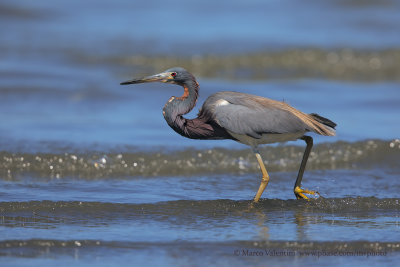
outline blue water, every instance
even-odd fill
[[[94,89],[77,87],[76,89],[60,90],[56,84],[53,90],[44,88],[20,91],[16,90],[5,94],[0,101],[0,118],[3,122],[0,135],[6,146],[10,145],[7,140],[30,142],[50,141],[77,144],[84,143],[88,144],[95,143],[114,145],[151,146],[161,146],[170,145],[183,147],[188,146],[203,146],[244,147],[229,141],[196,141],[183,138],[170,130],[162,115],[162,106],[171,95],[181,96],[182,92],[181,87],[159,84],[140,85],[135,87],[121,87],[114,77],[100,77],[105,80],[106,86]],[[338,140],[353,141],[375,138],[386,139],[398,138],[400,131],[400,104],[399,84],[391,82],[381,83],[352,83],[333,81],[309,80],[293,81],[255,82],[236,82],[208,80],[199,79],[201,89],[198,103],[201,105],[207,96],[217,91],[230,90],[256,94],[278,100],[282,100],[307,113],[316,112],[338,123],[337,137],[317,137],[316,142],[333,142]],[[188,118],[195,118],[200,106],[187,115]],[[22,103],[16,100],[20,98],[26,98]]]
[[[3,5],[9,5],[26,10],[34,14],[24,18],[3,15],[3,20],[14,22],[7,27],[7,34],[2,36],[2,41],[20,43],[16,49],[26,46],[40,50],[50,50],[78,48],[97,53],[118,53],[122,51],[104,51],[104,49],[125,47],[124,43],[140,44],[141,48],[137,53],[157,51],[161,52],[186,53],[204,52],[251,51],[268,47],[274,49],[303,46],[320,47],[331,47],[382,48],[395,47],[400,43],[400,38],[397,31],[400,20],[397,13],[400,5],[398,1],[323,1],[311,0],[306,2],[300,1],[270,1],[266,2],[257,0],[245,1],[205,1],[194,3],[176,0],[166,3],[158,0],[142,2],[119,0],[114,2],[100,1],[42,1],[33,3],[29,1],[5,1]],[[36,14],[41,20],[34,19]]]
[[[246,265],[265,266],[324,264],[328,266],[380,265],[394,266],[399,259],[399,169],[397,163],[399,154],[400,112],[399,51],[400,1],[360,0],[342,1],[208,1],[75,1],[4,1],[0,5],[0,189],[0,266],[69,266],[73,264],[105,266],[119,266],[126,263],[161,266]],[[162,108],[171,95],[182,95],[182,87],[164,84],[146,84],[121,87],[119,83],[130,78],[162,71],[182,62],[187,64],[200,83],[198,106],[186,116],[192,119],[208,95],[220,91],[229,90],[249,93],[284,101],[306,113],[317,113],[337,123],[337,137],[314,136],[314,146],[302,186],[320,191],[323,198],[309,201],[295,200],[293,187],[304,143],[294,142],[295,147],[276,145],[261,150],[272,180],[258,205],[252,206],[251,201],[259,185],[260,175],[254,159],[245,146],[231,141],[200,141],[185,139],[171,130],[162,117]],[[296,251],[296,257],[257,257],[235,256],[235,250],[260,250],[271,249]],[[248,73],[265,69],[250,69],[251,56],[259,53],[278,67],[255,80]],[[386,256],[344,256],[320,257],[299,255],[305,251],[351,252],[387,252]],[[218,74],[231,71],[234,80]],[[214,62],[228,62],[221,66]]]

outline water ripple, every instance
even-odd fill
[[[23,176],[44,177],[57,178],[70,177],[86,179],[106,179],[118,177],[169,176],[188,176],[208,174],[240,174],[259,171],[257,162],[249,149],[242,150],[217,148],[202,150],[190,148],[182,151],[115,153],[88,152],[76,154],[72,153],[22,153],[0,152],[0,175],[2,179],[11,180],[17,179]],[[329,169],[351,169],[381,167],[398,168],[398,163],[396,159],[400,158],[400,141],[396,139],[391,141],[371,140],[352,143],[339,141],[340,142],[316,145],[310,155],[307,168],[312,170]],[[304,148],[295,146],[264,147],[261,151],[264,156],[264,161],[270,171],[296,171],[301,160]]]

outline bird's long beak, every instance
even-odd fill
[[[145,77],[137,79],[134,79],[119,83],[121,84],[119,85],[124,85],[141,83],[154,82],[167,82],[173,79],[170,72],[165,72],[161,73]]]

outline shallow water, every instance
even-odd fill
[[[138,265],[177,266],[307,265],[316,263],[328,266],[381,265],[394,266],[400,259],[400,140],[400,72],[399,1],[245,1],[187,3],[179,1],[152,1],[140,2],[120,0],[111,2],[99,1],[3,1],[0,5],[0,33],[0,209],[0,266],[69,266],[73,264],[105,266]],[[295,199],[293,187],[305,145],[302,141],[266,146],[260,149],[271,178],[259,204],[250,203],[260,183],[260,173],[254,156],[249,148],[231,141],[200,141],[186,139],[173,132],[163,120],[162,108],[171,95],[181,96],[183,89],[171,85],[151,84],[123,87],[118,84],[124,80],[161,71],[177,65],[187,68],[197,76],[201,87],[199,105],[212,93],[225,90],[241,91],[284,101],[307,113],[316,112],[338,123],[336,137],[314,136],[314,145],[303,180],[303,187],[319,191],[322,197],[308,201]],[[186,116],[195,117],[199,106]]]
[[[156,254],[155,265],[177,265],[213,263],[240,265],[245,264],[264,264],[266,260],[278,264],[323,262],[329,264],[371,262],[390,263],[397,260],[400,252],[399,233],[400,222],[399,175],[398,161],[400,150],[398,139],[387,142],[370,140],[356,143],[340,142],[316,145],[302,186],[321,192],[322,197],[311,201],[295,200],[292,190],[302,150],[299,146],[267,147],[262,152],[271,175],[271,181],[260,203],[252,205],[251,199],[257,190],[260,178],[253,156],[246,150],[217,149],[127,153],[113,154],[100,154],[96,152],[55,154],[43,153],[2,153],[2,179],[0,183],[0,248],[1,262],[13,264],[70,264],[76,260],[85,265],[94,262],[101,265],[120,265],[125,261],[143,264]]]

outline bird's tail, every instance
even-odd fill
[[[321,129],[324,135],[333,136],[335,135],[335,128],[337,125],[337,124],[330,120],[315,113],[310,113],[312,114],[309,114],[312,118],[322,125],[325,129]],[[321,128],[320,126],[319,128]]]

